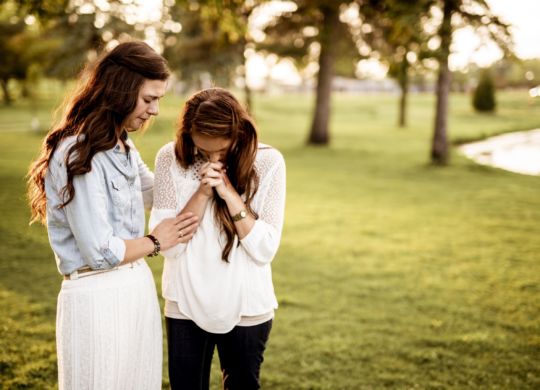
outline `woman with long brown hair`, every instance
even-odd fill
[[[256,130],[253,121],[232,94],[221,88],[212,88],[196,93],[185,103],[175,141],[164,146],[156,157],[155,198],[150,220],[150,227],[180,212],[193,212],[199,219],[199,227],[190,242],[179,244],[164,252],[163,295],[166,301],[165,308],[169,355],[169,376],[172,389],[208,389],[210,369],[214,347],[218,350],[225,388],[247,390],[260,388],[259,373],[277,302],[273,288],[270,264],[279,247],[284,214],[285,192],[285,165],[282,155],[274,148],[258,143]]]
[[[59,389],[160,389],[162,366],[162,334],[159,308],[152,274],[144,259],[144,255],[155,256],[160,251],[190,240],[196,227],[196,217],[188,212],[164,220],[144,237],[145,220],[144,207],[152,205],[154,177],[142,160],[128,134],[139,129],[153,116],[158,114],[159,100],[164,94],[169,74],[165,60],[143,42],[128,42],[119,45],[87,69],[81,78],[78,89],[68,100],[63,120],[49,132],[45,139],[39,156],[30,168],[28,175],[28,191],[33,221],[45,222],[59,271],[64,277],[58,299],[57,322],[56,328]]]

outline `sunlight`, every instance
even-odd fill
[[[494,14],[499,16],[504,21],[512,25],[511,30],[514,38],[516,55],[521,58],[540,58],[540,47],[537,43],[537,37],[540,37],[540,24],[537,19],[540,14],[540,1],[532,0],[515,0],[511,2],[503,0],[487,0]],[[452,46],[452,53],[449,59],[450,70],[466,70],[469,64],[485,67],[502,58],[503,54],[494,42],[484,39],[470,26],[455,31]],[[283,60],[271,65],[259,53],[253,53],[247,61],[248,71],[248,84],[254,88],[259,88],[270,80],[291,85],[301,84],[301,75],[290,60]],[[297,5],[291,1],[270,1],[255,9],[249,21],[250,34],[255,42],[261,42],[266,37],[262,29],[281,13],[294,11]],[[163,2],[159,0],[133,0],[131,5],[123,4],[127,9],[127,22],[133,24],[138,23],[151,24],[160,20]],[[357,76],[378,79],[385,78],[387,68],[376,59],[361,60],[357,66]],[[105,0],[95,0],[91,3],[80,0],[73,2],[80,7],[79,13],[90,13],[96,10],[107,11],[111,5]],[[145,30],[146,42],[161,52],[160,34],[154,26],[147,26]],[[167,30],[180,33],[181,24],[169,20],[163,25]],[[353,20],[356,16],[357,9],[350,8],[342,16],[342,20]],[[430,48],[435,49],[440,45],[439,39],[435,37],[429,41]],[[317,34],[316,28],[306,27],[306,33],[310,35]],[[433,17],[439,20],[442,16],[439,10],[433,9]],[[303,75],[313,73],[312,69],[302,72]],[[368,54],[365,47],[361,47],[364,55]],[[167,0],[165,5],[172,5],[173,1]],[[98,25],[104,22],[95,18]],[[117,43],[110,41],[109,46]],[[437,29],[434,25],[432,33]]]

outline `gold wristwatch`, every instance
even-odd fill
[[[234,222],[240,221],[240,220],[244,219],[247,215],[247,211],[244,209],[238,213],[234,215],[231,217]]]

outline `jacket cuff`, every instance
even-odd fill
[[[107,263],[108,263],[109,267],[102,267],[105,268],[111,268],[117,266],[124,258],[126,250],[126,246],[125,241],[117,237],[111,237],[107,244],[108,245],[101,248],[100,252]]]

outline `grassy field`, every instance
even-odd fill
[[[334,96],[331,147],[304,147],[313,98],[305,95],[283,96],[257,96],[254,110],[262,141],[278,147],[285,154],[288,176],[286,220],[281,249],[273,264],[274,282],[280,304],[262,370],[263,389],[539,389],[540,381],[540,179],[476,165],[453,152],[451,166],[439,169],[428,164],[434,102],[431,95],[412,96],[408,129],[395,128],[397,99],[388,95]],[[0,375],[3,389],[55,389],[56,367],[54,339],[56,298],[60,283],[44,227],[28,225],[23,176],[43,137],[29,131],[30,105],[22,104],[9,108],[0,107],[0,221],[2,258],[0,262]],[[524,91],[500,94],[497,115],[474,115],[467,96],[457,95],[451,97],[450,137],[453,141],[480,138],[492,134],[540,127],[540,101],[529,102]],[[173,127],[183,100],[168,95],[162,103],[162,112],[148,132],[133,138],[151,167],[156,151],[173,137]],[[52,85],[36,104],[42,123],[47,124],[62,88]],[[161,258],[149,261],[160,285]],[[218,389],[217,360],[213,372],[213,388]]]

